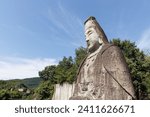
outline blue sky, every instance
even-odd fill
[[[135,43],[141,50],[150,50],[150,12],[150,0],[91,0],[93,1],[87,0],[0,0],[0,79],[20,78],[24,78],[29,77],[38,76],[38,71],[43,69],[45,66],[55,64],[65,56],[74,56],[76,48],[82,46],[86,47],[85,39],[83,30],[84,30],[83,24],[86,19],[90,16],[95,16],[97,20],[100,24],[104,30],[109,40],[110,39],[115,38],[128,39]]]

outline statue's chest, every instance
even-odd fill
[[[94,78],[94,71],[96,64],[95,66],[96,62],[95,64],[97,56],[97,55],[96,53],[95,55],[87,57],[87,58],[84,63],[81,70],[81,79],[82,81],[80,82],[92,82]]]

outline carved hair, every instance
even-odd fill
[[[105,44],[109,43],[107,37],[104,32],[100,25],[99,24],[96,20],[96,18],[92,16],[91,16],[84,22],[84,26],[88,21],[92,21],[92,23],[95,27],[96,31],[97,32],[99,36],[102,40],[104,43]]]

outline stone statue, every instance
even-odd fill
[[[95,18],[96,17],[90,17],[84,22],[85,28],[85,34],[87,45],[88,51],[88,55],[83,61],[80,66],[78,71],[77,78],[73,95],[70,99],[71,100],[127,100],[136,99],[134,90],[130,74],[128,68],[127,63],[126,65],[125,59],[120,49],[117,47],[109,43],[107,38],[103,30],[98,23]]]

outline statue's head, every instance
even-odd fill
[[[94,17],[90,17],[85,21],[84,26],[85,24],[85,34],[87,45],[88,51],[91,53],[98,49],[99,47],[107,43],[108,43],[107,37],[106,36],[103,30],[100,26],[96,20],[96,18]]]

